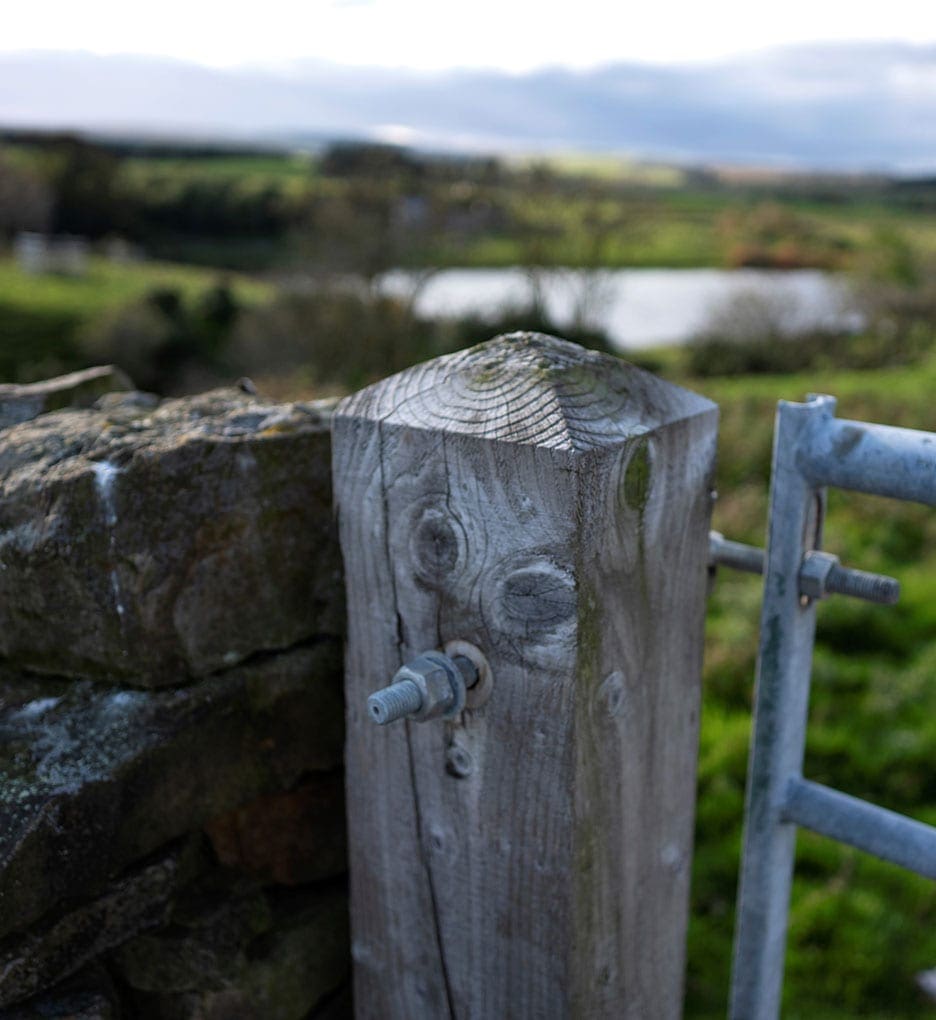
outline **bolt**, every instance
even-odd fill
[[[900,597],[900,582],[893,578],[864,571],[834,565],[825,583],[828,591],[855,597],[879,604],[895,604]]]
[[[462,655],[453,655],[452,661],[460,673],[464,681],[467,690],[471,689],[479,682],[479,672],[477,667],[473,661],[466,656]]]
[[[799,594],[805,598],[814,600],[823,599],[828,593],[827,581],[832,569],[840,563],[837,556],[818,550],[811,550],[804,555],[800,568],[798,578],[798,586]]]
[[[831,593],[843,594],[879,604],[894,604],[899,600],[900,584],[895,578],[841,566],[837,556],[818,550],[805,553],[799,574],[799,591],[802,596],[812,599],[820,599]],[[710,536],[709,572],[719,564],[757,574],[763,573],[765,556],[762,549],[727,540],[719,532],[711,531]]]
[[[765,557],[764,550],[756,547],[728,540],[719,532],[711,531],[709,537],[709,568],[713,569],[719,565],[723,565],[737,570],[757,574],[763,574]]]
[[[855,569],[842,567],[837,557],[814,549],[804,556],[799,577],[800,593],[808,598],[819,599],[830,593],[843,594],[881,604],[895,604],[899,598],[900,586],[896,579]]]
[[[370,695],[367,704],[371,716],[376,723],[384,725],[418,712],[422,705],[422,696],[416,684],[409,680],[402,680]]]
[[[473,772],[473,763],[472,758],[468,750],[458,744],[453,743],[446,749],[446,768],[450,775],[457,778],[466,778]]]
[[[420,722],[441,715],[449,719],[464,708],[466,692],[478,682],[479,674],[475,664],[465,656],[458,655],[451,657],[439,652],[427,652],[405,665],[396,673],[389,686],[368,697],[368,709],[373,720],[382,726],[403,718],[412,718]]]

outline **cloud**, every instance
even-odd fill
[[[624,152],[638,156],[712,162],[776,163],[837,169],[936,168],[936,47],[866,43],[791,47],[713,63],[669,67],[620,63],[589,71],[554,69],[514,75],[495,71],[419,72],[381,68],[352,68],[313,62],[294,65],[288,75],[266,71],[225,71],[158,59],[45,53],[0,55],[0,123],[218,133],[286,138],[309,134],[376,137],[414,144],[527,151],[552,147]]]

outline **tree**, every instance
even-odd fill
[[[53,232],[77,234],[95,238],[114,232],[123,232],[127,225],[127,204],[118,182],[119,158],[100,147],[74,136],[62,135],[54,138],[46,147],[43,155],[46,173],[53,196],[53,207],[50,227]]]
[[[52,191],[39,173],[0,155],[0,236],[10,237],[21,231],[45,232],[49,227],[52,209]]]

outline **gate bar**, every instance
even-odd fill
[[[794,862],[796,829],[781,816],[789,779],[802,774],[816,612],[814,599],[800,599],[799,574],[805,551],[819,547],[825,493],[805,477],[798,464],[798,453],[807,447],[811,429],[834,415],[835,399],[823,395],[805,403],[779,402],[774,435],[767,551],[751,750],[748,769],[743,857],[741,864],[730,1010],[731,1020],[773,1020],[779,1015],[788,909]]]
[[[831,409],[828,418],[824,415],[817,419],[797,457],[797,464],[804,476],[817,485],[825,485],[936,506],[936,435],[922,431],[833,418]]]
[[[789,780],[782,816],[786,820],[867,852],[931,879],[936,879],[936,828],[814,782],[799,778]]]

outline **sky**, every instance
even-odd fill
[[[125,0],[8,0],[4,13],[0,52],[31,50],[85,50],[99,54],[141,54],[175,58],[215,67],[261,66],[273,69],[307,59],[361,66],[400,67],[427,71],[483,67],[517,74],[552,65],[582,70],[622,60],[665,64],[710,61],[753,49],[815,41],[899,41],[921,44],[936,43],[936,4],[929,0],[889,0],[885,3],[835,0],[785,0],[781,3],[754,3],[749,0],[575,0],[563,4],[546,0],[284,0],[244,3],[216,0],[162,0],[157,4],[130,3]]]

